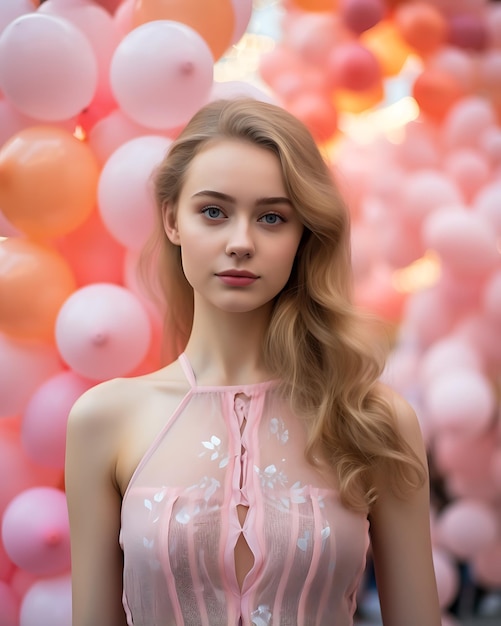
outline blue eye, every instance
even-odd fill
[[[261,221],[269,225],[274,225],[285,221],[280,215],[273,213],[269,213],[261,217],[259,221]]]
[[[202,213],[207,217],[210,219],[218,219],[224,216],[224,215],[222,211],[219,207],[213,206],[209,206],[202,209]]]

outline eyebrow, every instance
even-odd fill
[[[221,192],[210,190],[202,190],[192,195],[193,199],[194,198],[202,196],[206,196],[236,204],[236,199],[229,195]],[[258,198],[255,203],[257,205],[264,205],[266,206],[278,204],[286,204],[292,207],[292,202],[286,197],[282,197],[268,197]]]

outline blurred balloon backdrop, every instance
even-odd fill
[[[349,204],[353,226],[353,258],[357,303],[382,317],[394,345],[384,379],[410,400],[418,412],[429,451],[433,482],[432,522],[435,564],[445,625],[454,623],[446,613],[457,601],[461,581],[459,565],[481,589],[501,590],[501,3],[479,0],[239,0],[1,0],[0,13],[0,626],[71,626],[70,566],[64,488],[64,456],[66,421],[70,407],[79,395],[101,380],[145,372],[160,366],[160,317],[139,287],[135,274],[139,250],[147,238],[154,218],[149,175],[193,112],[212,98],[246,95],[278,103],[304,121],[320,145]],[[274,28],[264,19],[273,8]]]

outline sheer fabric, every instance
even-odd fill
[[[137,468],[123,499],[120,541],[124,554],[124,580],[123,601],[129,626],[270,626],[300,625],[305,626],[351,626],[356,605],[356,593],[364,569],[368,542],[368,523],[366,516],[347,511],[321,474],[304,459],[304,427],[279,396],[274,381],[243,386],[199,387],[185,354],[179,359],[191,387]],[[235,546],[243,538],[251,563],[241,586],[238,581],[235,564]],[[237,511],[246,511],[242,524]]]

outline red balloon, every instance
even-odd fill
[[[368,90],[374,87],[380,82],[382,74],[381,65],[373,53],[363,45],[355,42],[349,42],[338,45],[334,48],[327,62],[327,70],[333,87],[358,91],[363,91]]]

